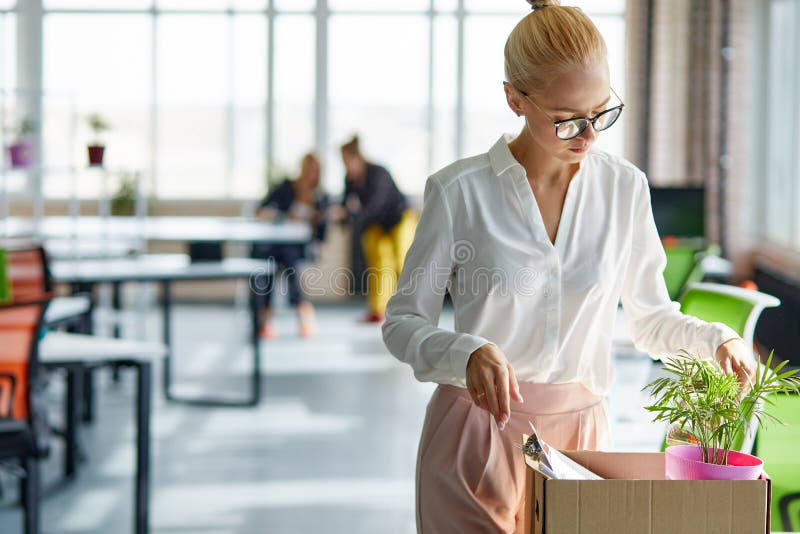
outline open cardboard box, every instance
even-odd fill
[[[770,530],[770,515],[771,487],[769,478],[763,475],[761,479],[750,481],[681,481],[665,480],[664,453],[613,453],[586,451],[561,451],[569,457],[607,480],[553,480],[533,468],[533,464],[527,456],[526,494],[529,500],[526,510],[526,531],[535,534],[768,534]]]

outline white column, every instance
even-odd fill
[[[29,185],[33,200],[33,215],[38,220],[44,215],[44,207],[42,185],[42,146],[41,139],[43,75],[42,62],[43,40],[42,22],[43,17],[42,0],[26,0],[18,3],[17,22],[17,55],[18,103],[21,115],[30,119],[37,125],[37,134],[34,139],[36,158],[35,164],[29,176]]]

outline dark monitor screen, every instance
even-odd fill
[[[696,237],[705,235],[705,192],[703,187],[650,187],[652,209],[656,225],[660,236]]]

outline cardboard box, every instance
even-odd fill
[[[606,479],[597,481],[551,479],[532,468],[528,458],[526,490],[529,499],[526,508],[526,530],[533,534],[767,534],[770,530],[770,511],[771,489],[768,477],[751,481],[679,481],[665,480],[664,453],[611,453],[584,451],[575,452],[563,451],[569,457]]]

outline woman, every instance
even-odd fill
[[[314,229],[316,241],[324,239],[325,225],[323,214],[327,204],[326,196],[317,192],[320,181],[320,166],[315,154],[309,153],[302,158],[300,176],[294,180],[286,180],[276,187],[263,199],[256,215],[263,220],[272,221],[284,218],[295,221],[307,222]],[[292,244],[276,244],[256,243],[253,247],[252,256],[265,259],[270,258],[285,270],[289,294],[289,303],[296,308],[299,322],[299,335],[304,338],[314,337],[315,332],[313,304],[305,299],[299,284],[299,263],[307,257],[306,245]],[[260,334],[263,339],[276,339],[279,333],[273,323],[273,313],[269,302],[273,293],[274,279],[270,279],[268,285],[267,305],[264,311]]]
[[[367,269],[366,278],[368,309],[362,322],[379,323],[383,321],[386,305],[396,286],[397,278],[402,269],[404,258],[413,237],[417,216],[407,208],[407,200],[384,167],[367,161],[361,153],[358,136],[355,136],[341,147],[342,159],[346,170],[345,189],[338,218],[351,217],[354,237],[360,236],[363,253]]]
[[[554,1],[538,1],[511,33],[505,47],[506,100],[510,109],[525,120],[520,132],[513,140],[502,136],[487,153],[454,163],[428,178],[423,211],[396,293],[390,300],[383,332],[386,345],[397,358],[411,365],[418,380],[440,383],[429,404],[420,443],[417,470],[417,518],[419,531],[428,534],[450,532],[522,532],[525,469],[523,456],[512,444],[521,442],[531,420],[545,441],[562,449],[603,449],[609,446],[608,421],[604,399],[613,384],[611,338],[618,301],[622,300],[636,346],[656,357],[670,355],[683,348],[718,361],[727,372],[737,372],[744,383],[754,372],[747,348],[729,327],[684,316],[668,297],[662,273],[666,259],[653,221],[646,176],[622,159],[591,148],[601,130],[611,127],[624,107],[610,86],[605,44],[592,22],[577,8],[563,7]],[[445,291],[452,294],[456,332],[436,328]]]

